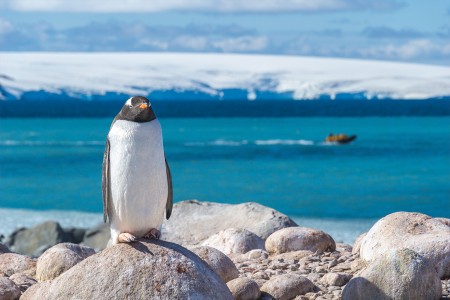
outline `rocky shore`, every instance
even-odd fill
[[[91,229],[63,228],[56,222],[49,221],[30,228],[17,229],[0,243],[0,299],[225,299],[450,299],[450,219],[434,218],[418,213],[399,212],[388,215],[378,221],[367,233],[363,234],[351,245],[337,243],[330,235],[322,231],[298,225],[286,216],[270,208],[254,203],[231,205],[194,201],[186,201],[175,204],[171,219],[163,225],[162,241],[140,240],[130,244],[121,244],[106,248],[109,237],[109,228],[103,225]]]

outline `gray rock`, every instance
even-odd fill
[[[251,250],[256,249],[264,249],[264,241],[260,237],[253,233],[245,229],[230,228],[225,230],[221,231],[205,240],[202,244],[204,246],[209,246],[215,248],[228,255],[231,254],[242,254],[246,253]]]
[[[57,222],[52,221],[48,221],[31,228],[22,228],[15,231],[11,234],[8,240],[9,245],[11,250],[18,253],[31,256],[40,248],[45,245],[52,246],[64,242],[68,242],[69,238],[65,232]]]
[[[286,300],[291,299],[299,295],[303,295],[314,290],[315,286],[309,279],[301,275],[295,274],[284,274],[282,275],[274,276],[261,287],[261,291],[265,292],[274,298],[278,300]]]
[[[345,285],[352,277],[351,275],[343,273],[327,273],[321,278],[321,282],[329,286],[338,286],[340,287]]]
[[[64,231],[68,240],[68,242],[75,244],[78,244],[82,242],[83,241],[86,230],[87,229],[74,227],[69,227],[67,228],[63,228]]]
[[[5,253],[0,255],[0,273],[5,273],[8,277],[16,273],[28,270],[34,268],[36,264],[36,261],[27,256],[15,253]]]
[[[283,253],[272,256],[272,260],[281,260],[281,259],[285,261],[290,260],[301,260],[302,258],[310,256],[314,254],[312,251],[306,250],[298,250],[300,251],[295,251]]]
[[[394,250],[384,256],[380,256],[363,270],[358,277],[354,277],[344,288],[342,296],[342,300],[375,299],[395,299],[414,300],[425,299],[429,300],[438,299],[441,297],[442,288],[440,280],[435,268],[431,262],[417,253],[409,249]]]
[[[275,232],[268,237],[265,243],[266,250],[272,254],[277,254],[301,250],[308,250],[314,252],[318,251],[321,252],[329,251],[331,252],[335,250],[336,246],[335,242],[331,236],[322,231],[304,227],[293,227],[281,229]]]
[[[0,254],[5,253],[11,253],[11,250],[5,245],[1,243],[0,244]]]
[[[68,243],[64,243],[53,246],[42,254],[37,261],[37,265],[36,276],[37,280],[42,281],[50,280],[57,277],[64,272],[91,255],[95,254],[95,250],[89,247]]]
[[[269,255],[267,251],[260,249],[254,249],[252,250],[251,250],[246,253],[245,254],[245,258],[248,259],[264,259],[268,258]]]
[[[236,278],[226,283],[235,300],[254,300],[259,299],[261,293],[258,284],[254,281],[250,279],[246,278]]]
[[[47,250],[53,246],[49,245],[45,244],[47,245],[42,245],[31,254],[31,257],[35,257],[35,258],[40,256]]]
[[[229,257],[220,251],[214,248],[206,246],[196,246],[188,249],[201,258],[204,261],[216,272],[225,283],[239,276],[239,271]]]
[[[110,229],[108,224],[104,224],[102,223],[91,229],[86,230],[86,231],[84,235],[82,244],[87,246],[93,248],[98,251],[105,249],[110,239]]]
[[[16,273],[9,277],[9,279],[13,281],[23,294],[28,288],[37,283],[37,281],[32,277],[23,273]]]
[[[277,230],[282,228],[296,226],[295,222],[285,215],[275,210],[256,203],[244,203],[236,205],[214,203],[210,202],[202,202],[194,200],[184,201],[175,204],[170,219],[163,224],[162,233],[162,239],[184,245],[197,245],[212,235],[229,228],[239,228],[246,229],[264,239]]]
[[[28,289],[23,296],[24,300],[31,299],[152,299],[233,299],[227,287],[216,273],[212,271],[206,263],[193,253],[178,245],[162,241],[149,241],[141,239],[130,244],[117,244],[89,257],[51,281],[37,284]]]
[[[445,278],[450,277],[450,227],[443,223],[442,220],[437,220],[429,216],[418,213],[398,212],[389,215],[379,220],[369,231],[365,237],[361,240],[360,257],[369,263],[381,256],[385,256],[392,250],[407,248],[415,251],[431,261],[437,268],[440,278]]]
[[[19,298],[21,294],[20,290],[15,284],[13,281],[6,277],[0,277],[0,300],[14,300],[19,299]]]

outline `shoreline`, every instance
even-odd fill
[[[0,208],[0,234],[7,236],[19,227],[32,227],[38,224],[48,221],[55,221],[65,228],[75,227],[89,229],[103,223],[102,219],[103,217],[101,213],[95,213],[78,211],[62,210],[35,210],[8,208]],[[363,219],[359,218],[351,219],[323,218],[317,218],[288,215],[293,220],[300,226],[318,229],[328,233],[338,242],[348,244],[353,244],[357,237],[361,234],[368,231],[378,219]]]

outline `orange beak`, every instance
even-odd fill
[[[145,109],[149,106],[145,103],[142,104],[138,107],[141,109]]]

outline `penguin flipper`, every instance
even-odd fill
[[[108,218],[111,222],[110,211],[111,204],[110,203],[111,199],[110,186],[110,143],[108,137],[106,140],[106,145],[104,153],[102,169],[102,187],[103,209],[103,220],[105,224]]]
[[[167,162],[167,159],[165,158],[166,171],[168,184],[168,195],[166,205],[166,219],[169,219],[171,215],[172,211],[173,203],[173,195],[172,178],[169,166]]]

